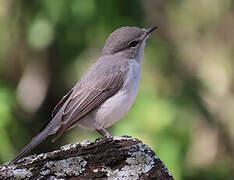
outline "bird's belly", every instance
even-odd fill
[[[100,127],[105,128],[109,127],[114,123],[122,118],[129,110],[133,104],[135,100],[137,94],[139,81],[140,77],[140,64],[139,66],[135,65],[129,73],[128,77],[125,84],[123,85],[125,86],[114,95],[108,99],[96,109],[91,113],[83,118],[76,123],[78,123],[77,125],[84,128],[93,129],[99,129]]]
[[[121,91],[119,92],[111,98],[109,99],[97,110],[95,120],[96,118],[97,123],[101,125],[101,126],[105,128],[109,127],[117,121],[121,119],[129,110],[134,102],[137,93],[137,89],[133,89],[127,92],[125,91]]]

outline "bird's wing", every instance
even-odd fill
[[[73,89],[71,89],[66,95],[62,97],[62,98],[59,102],[55,107],[53,111],[52,110],[51,118],[53,118],[60,109],[68,99],[72,93],[73,91]]]
[[[95,109],[107,99],[112,96],[123,86],[124,82],[124,77],[127,72],[127,68],[121,66],[126,66],[126,64],[123,64],[115,66],[110,70],[106,73],[102,73],[102,75],[94,78],[86,82],[83,81],[82,85],[78,86],[74,88],[72,93],[68,99],[64,98],[67,102],[62,115],[62,125],[56,134],[56,136],[53,141],[59,137],[68,129],[87,114]]]

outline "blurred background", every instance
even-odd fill
[[[101,0],[97,1],[93,0],[43,0],[39,1],[33,0],[0,0],[0,163],[11,160],[20,150],[50,119],[50,115],[55,105],[66,92],[73,87],[87,68],[99,57],[105,41],[109,34],[117,28],[124,26],[150,27],[158,24],[160,28],[155,31],[148,40],[142,65],[142,73],[139,91],[136,101],[132,109],[124,118],[109,129],[114,136],[127,135],[138,138],[151,147],[165,164],[176,180],[190,179],[194,180],[199,179],[232,179],[234,174],[234,78],[233,74],[234,58],[234,1],[230,0],[156,0],[117,0],[109,1]],[[77,128],[68,132],[52,145],[50,137],[31,153],[38,153],[50,151],[68,143],[77,142],[85,139],[93,140],[101,136],[96,133]]]

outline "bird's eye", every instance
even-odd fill
[[[139,42],[140,41],[131,41],[128,46],[130,47],[128,48],[132,48],[137,46]]]

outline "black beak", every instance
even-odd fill
[[[153,31],[159,27],[157,26],[153,26],[155,27],[152,27],[146,30],[146,37],[148,35]]]

